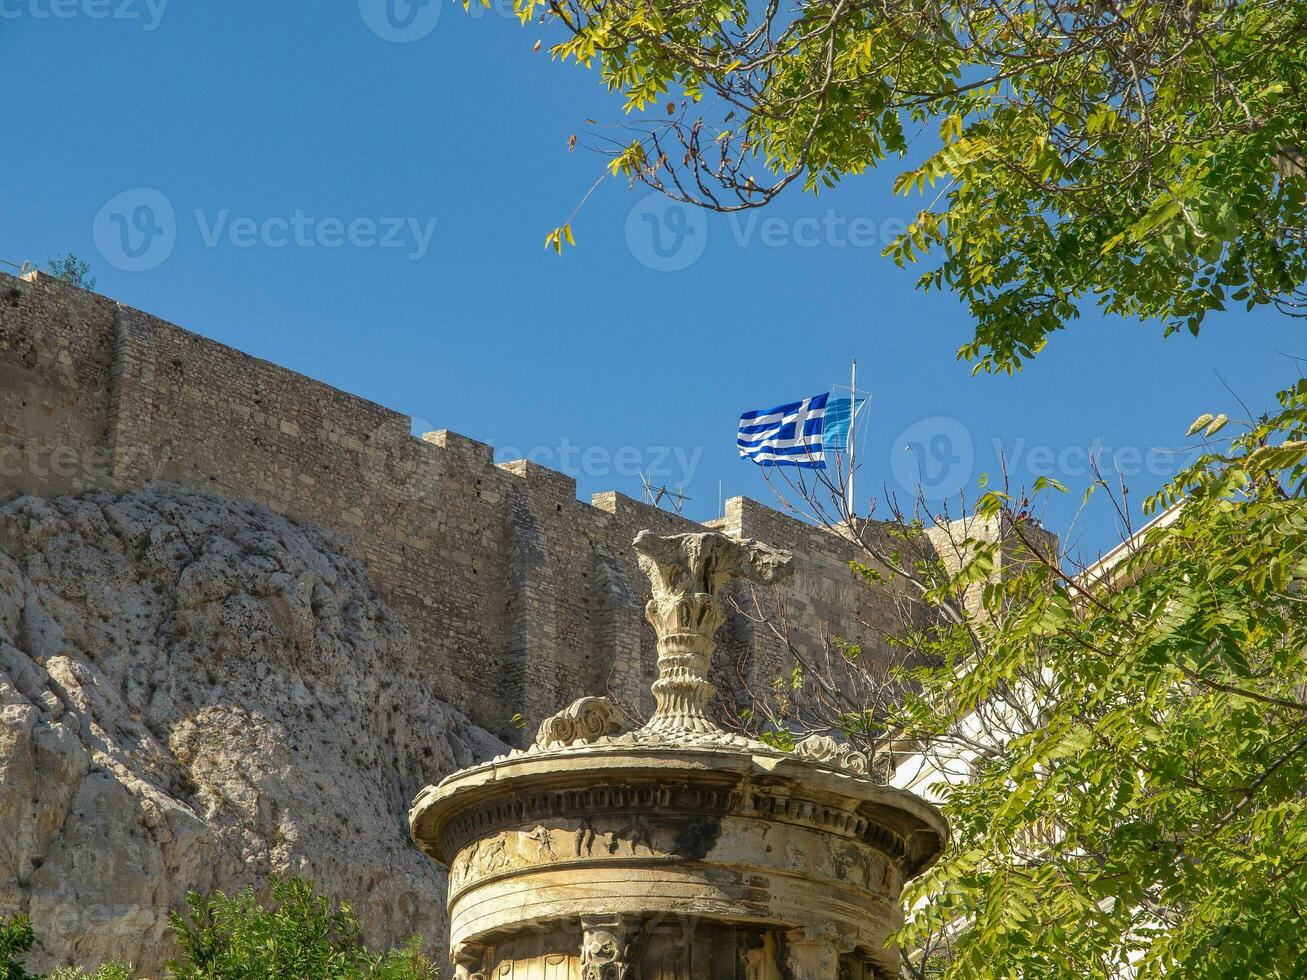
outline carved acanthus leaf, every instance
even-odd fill
[[[646,606],[646,617],[658,634],[658,677],[653,686],[656,708],[644,730],[686,736],[717,733],[720,729],[707,710],[716,688],[707,680],[715,646],[714,633],[727,619],[717,595],[732,579],[741,578],[760,584],[777,584],[791,572],[792,555],[752,540],[738,540],[716,532],[682,534],[663,537],[646,530],[639,533],[633,544],[641,567],[650,581],[652,596]]]
[[[733,578],[742,578],[763,585],[775,584],[790,576],[793,559],[791,554],[750,539],[734,539],[717,532],[684,534],[660,537],[645,529],[638,535],[634,543],[641,567],[650,579],[655,597],[702,595],[715,596]]]

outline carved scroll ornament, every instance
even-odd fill
[[[615,705],[606,698],[592,696],[578,699],[562,711],[544,720],[539,726],[535,744],[541,748],[553,748],[593,742],[604,737],[620,734],[625,729],[620,713]]]
[[[797,756],[845,770],[857,775],[866,775],[868,771],[868,764],[866,755],[829,736],[813,734],[802,740],[795,745],[794,751]]]

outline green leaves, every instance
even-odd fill
[[[623,174],[630,176],[636,176],[646,164],[646,153],[643,144],[638,140],[629,145],[609,162],[608,168],[611,175],[616,176]]]
[[[64,282],[82,289],[93,290],[96,285],[96,279],[90,275],[91,267],[89,263],[80,259],[74,253],[69,253],[57,256],[47,264],[47,269],[50,274]]]
[[[27,953],[34,946],[35,938],[30,923],[25,916],[15,914],[0,923],[0,980],[40,980],[26,972],[20,956]]]
[[[424,959],[416,942],[385,955],[373,953],[362,944],[360,924],[348,905],[335,906],[325,897],[317,896],[308,881],[272,878],[271,901],[266,907],[258,902],[251,888],[230,897],[220,892],[205,900],[193,892],[187,897],[187,914],[172,913],[169,920],[182,957],[168,965],[171,980],[435,980],[436,969]]]
[[[1088,308],[1198,333],[1209,313],[1235,301],[1247,309],[1293,297],[1307,277],[1307,168],[1303,167],[1307,74],[1300,43],[1307,30],[1307,0],[1228,4],[1131,3],[1110,6],[1011,4],[1002,2],[844,5],[831,0],[806,0],[783,10],[731,0],[613,4],[595,0],[517,1],[519,11],[566,25],[554,56],[596,68],[606,87],[622,94],[638,139],[613,151],[610,172],[694,197],[708,208],[760,206],[772,196],[754,191],[795,180],[813,193],[912,151],[916,163],[896,177],[895,193],[921,195],[932,224],[919,222],[883,253],[899,265],[931,260],[920,286],[950,289],[967,304],[976,322],[975,337],[957,352],[983,370],[1013,372]],[[694,103],[705,95],[701,118],[640,117],[668,95]]]
[[[188,894],[186,913],[171,912],[169,920],[181,957],[167,965],[166,980],[437,980],[437,968],[422,954],[420,940],[415,938],[401,948],[385,954],[372,952],[362,942],[359,921],[347,904],[335,905],[317,894],[306,880],[271,878],[269,903],[261,903],[250,887],[231,897],[219,891],[206,899],[193,892]],[[22,917],[0,924],[0,980],[43,980],[25,972],[16,957],[32,948],[34,937],[30,924]],[[57,971],[46,980],[131,980],[133,973],[125,967],[105,963],[93,975],[74,968]]]
[[[1191,424],[1186,434],[1190,436],[1202,431],[1205,437],[1209,437],[1220,431],[1228,423],[1228,418],[1224,413],[1214,416],[1210,413],[1204,413]]]
[[[545,241],[545,249],[553,248],[556,254],[561,254],[564,242],[575,247],[575,243],[570,223],[557,227],[547,235]]]
[[[1165,496],[1185,503],[1148,528],[1111,568],[1095,570],[1073,587],[1041,561],[992,565],[982,604],[964,631],[942,631],[933,664],[911,673],[918,696],[909,698],[894,721],[918,732],[933,725],[942,741],[966,732],[968,752],[978,752],[971,780],[940,787],[954,836],[949,854],[905,895],[911,914],[901,938],[910,949],[942,933],[953,936],[950,958],[930,966],[941,977],[1116,978],[1128,962],[1136,977],[1299,977],[1307,966],[1301,942],[1307,887],[1301,872],[1307,858],[1307,704],[1302,693],[1307,682],[1307,504],[1302,487],[1307,458],[1307,384],[1281,393],[1282,410],[1232,437],[1228,451],[1206,455],[1177,478]],[[1227,423],[1224,415],[1196,419],[1191,433],[1216,433]],[[977,581],[964,563],[951,588],[965,590]],[[1006,501],[997,493],[984,501],[995,520]]]

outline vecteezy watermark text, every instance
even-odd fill
[[[899,217],[889,217],[879,221],[867,215],[845,215],[828,208],[822,216],[809,215],[793,218],[775,215],[763,216],[757,209],[746,212],[727,214],[726,219],[734,244],[742,248],[751,247],[755,242],[765,248],[797,247],[803,249],[822,247],[836,249],[852,248],[861,249],[882,248],[907,230],[907,221]]]
[[[0,478],[32,477],[40,479],[56,478],[79,481],[92,486],[102,486],[116,471],[137,473],[149,480],[160,479],[175,456],[173,443],[164,443],[156,446],[128,449],[116,457],[107,447],[59,445],[0,446]]]
[[[897,239],[908,227],[903,217],[891,216],[879,220],[867,215],[848,215],[829,208],[823,214],[794,217],[762,214],[757,210],[726,214],[723,219],[730,241],[736,248],[861,249],[882,249]],[[639,199],[628,214],[624,230],[628,252],[643,265],[657,272],[677,272],[692,266],[704,253],[709,235],[709,221],[705,209],[673,199],[655,189]]]
[[[1144,479],[1149,483],[1172,478],[1191,462],[1198,450],[1124,444],[1115,446],[1099,436],[1084,445],[1075,444],[1056,447],[1035,443],[1023,436],[1008,440],[995,435],[988,440],[993,466],[1002,468],[1013,485],[1028,486],[1042,477],[1067,485],[1085,485],[1098,479],[1121,480]],[[889,468],[900,488],[932,501],[975,489],[973,483],[979,476],[976,455],[976,442],[966,424],[951,416],[934,416],[918,420],[905,428],[891,444]]]
[[[248,216],[232,216],[228,208],[211,213],[196,209],[194,217],[205,247],[215,248],[225,240],[235,248],[251,248],[262,245],[271,248],[299,247],[339,248],[343,247],[409,249],[408,257],[417,261],[427,253],[436,229],[437,219],[395,216],[374,218],[365,216],[346,220],[332,216],[317,218],[297,209],[289,216],[274,216],[258,219]]]
[[[498,448],[495,453],[496,462],[509,462],[524,459],[562,472],[572,476],[637,478],[642,477],[682,488],[691,482],[703,457],[705,447],[661,446],[581,446],[564,437],[557,446],[536,446],[524,451],[510,446]]]
[[[315,216],[298,207],[288,214],[259,215],[235,214],[228,208],[209,211],[195,209],[192,214],[200,241],[207,248],[226,246],[241,249],[255,248],[391,249],[401,251],[414,262],[427,256],[437,227],[436,217],[398,216]],[[93,237],[98,251],[107,263],[121,270],[137,272],[157,268],[172,254],[179,236],[179,218],[170,199],[155,188],[135,188],[117,194],[104,204],[93,222]]]
[[[0,20],[70,20],[78,18],[140,22],[143,30],[149,32],[158,28],[170,0],[0,0]]]
[[[404,44],[420,41],[432,34],[440,19],[442,6],[449,0],[358,0],[359,12],[367,28],[380,39],[391,43]],[[481,0],[471,0],[460,14],[477,20],[489,16],[507,20],[518,20],[513,0],[490,0],[489,4]]]

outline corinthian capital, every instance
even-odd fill
[[[780,582],[791,573],[792,555],[752,540],[739,540],[714,532],[659,536],[645,530],[633,542],[641,567],[651,582],[653,596],[646,606],[646,616],[658,635],[659,677],[652,687],[658,707],[645,730],[665,732],[708,733],[720,730],[707,714],[707,706],[715,690],[706,678],[715,644],[713,633],[726,620],[717,595],[733,579],[740,578],[764,585]]]
[[[633,541],[640,565],[652,585],[655,598],[704,594],[715,597],[722,588],[735,578],[743,578],[759,584],[771,584],[784,580],[791,572],[792,554],[751,539],[735,539],[716,532],[692,533],[660,537],[645,529]]]

